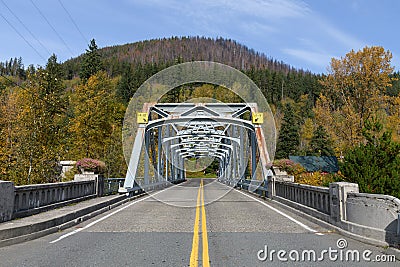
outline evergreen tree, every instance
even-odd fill
[[[292,105],[288,103],[285,107],[283,120],[279,134],[278,143],[277,141],[276,159],[288,158],[288,156],[295,153],[298,149],[299,143],[300,143],[299,138],[299,127],[297,122],[295,118],[294,111]]]
[[[82,62],[81,65],[80,77],[85,83],[89,78],[89,77],[101,70],[102,70],[102,65],[101,58],[98,52],[98,47],[94,39],[92,39],[89,45],[89,49],[86,49],[86,53],[83,56]]]
[[[127,104],[130,100],[131,98],[134,94],[137,88],[135,88],[134,79],[130,64],[126,63],[123,66],[123,73],[121,78],[118,83],[116,90],[116,94],[118,98],[122,100],[123,103]]]
[[[310,154],[318,156],[333,156],[334,152],[332,148],[332,143],[326,131],[323,126],[319,125],[315,130],[313,134],[313,136],[310,142]]]
[[[361,144],[354,148],[349,150],[345,153],[344,162],[340,164],[340,169],[348,182],[358,183],[361,192],[383,194],[391,195],[400,198],[400,143],[394,142],[392,139],[391,133],[386,131],[382,133],[383,126],[378,122],[373,123],[366,121],[363,134],[367,140],[367,144]]]

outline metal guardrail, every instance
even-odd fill
[[[118,194],[118,189],[123,186],[125,179],[126,178],[105,178],[104,181],[104,195]]]
[[[263,197],[268,197],[268,193],[267,182],[265,181],[244,179],[234,180],[223,179],[219,178],[218,180],[223,183],[233,187],[250,191]]]
[[[159,181],[154,177],[153,177],[148,180],[152,183],[146,184],[144,184],[144,179],[139,179],[142,177],[138,177],[140,178],[134,181],[134,187],[130,188],[125,188],[123,187],[125,179],[126,178],[112,178],[110,179],[115,179],[110,181],[111,185],[113,183],[117,183],[119,184],[119,188],[114,187],[110,186],[112,189],[112,193],[127,193],[131,195],[135,195],[141,193],[145,191],[150,191],[163,188],[168,186],[172,184],[178,184],[184,181],[185,181],[185,179],[181,179],[166,181]],[[107,184],[107,180],[105,180],[105,187],[109,186]],[[106,187],[104,191],[107,191]]]

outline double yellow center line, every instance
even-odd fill
[[[210,265],[209,261],[208,246],[207,226],[206,223],[206,216],[204,204],[204,194],[203,179],[201,179],[200,185],[198,190],[196,207],[195,220],[193,238],[191,255],[190,260],[190,267],[197,267],[198,265],[199,238],[200,208],[201,210],[201,218],[202,246],[203,244],[202,253],[202,259],[203,267],[209,267]]]

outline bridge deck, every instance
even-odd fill
[[[197,248],[198,266],[207,266],[203,261],[203,251],[207,250],[211,266],[270,266],[288,265],[277,260],[275,253],[273,261],[262,262],[257,259],[257,252],[268,246],[268,250],[299,250],[312,249],[318,251],[331,248],[337,249],[336,242],[341,236],[334,233],[329,233],[323,228],[280,208],[270,201],[265,201],[243,192],[231,189],[211,179],[205,179],[203,188],[199,189],[200,179],[191,179],[181,185],[168,188],[125,204],[120,207],[98,216],[73,228],[35,240],[16,245],[0,248],[0,266],[189,266],[191,254],[195,245],[193,241],[197,220],[199,229]],[[348,249],[371,250],[374,255],[379,254],[381,249],[348,239]],[[330,262],[327,257],[324,262],[306,262],[298,263],[307,266],[344,266],[345,262]],[[195,208],[202,191],[204,199],[205,220],[201,211],[203,207]],[[204,235],[201,231],[207,229],[207,242],[203,243]],[[361,262],[358,266],[369,266],[366,262]],[[196,218],[196,208],[200,212]]]

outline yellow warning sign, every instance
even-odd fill
[[[137,115],[137,123],[142,124],[147,124],[148,122],[148,115],[149,114],[145,113],[138,112]]]
[[[253,113],[252,116],[252,123],[255,124],[262,124],[263,122],[263,113]]]

